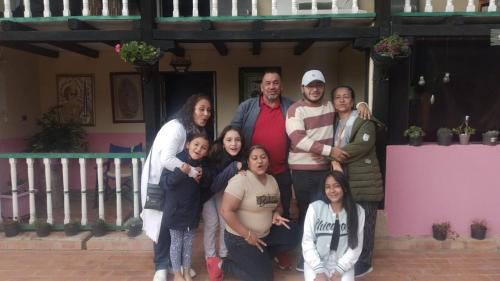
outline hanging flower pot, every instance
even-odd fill
[[[395,34],[384,38],[374,45],[371,56],[375,64],[385,67],[390,67],[400,61],[409,57],[410,51],[409,44],[407,40],[401,37],[397,34]]]
[[[117,44],[115,47],[115,52],[120,55],[120,58],[125,62],[133,64],[135,69],[142,74],[143,80],[147,82],[150,78],[154,68],[158,63],[160,58],[164,55],[160,48],[157,48],[142,41],[132,41],[122,44],[124,45]]]

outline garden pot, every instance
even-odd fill
[[[95,237],[100,237],[105,235],[107,231],[106,225],[99,224],[97,225],[93,225],[92,228],[92,232]]]
[[[79,225],[71,224],[65,224],[64,227],[64,232],[66,236],[73,236],[79,233],[80,229],[80,227]]]
[[[409,145],[416,146],[420,146],[422,143],[422,138],[421,136],[419,137],[413,138],[409,138]]]
[[[20,231],[19,226],[20,225],[16,222],[11,222],[13,223],[4,223],[3,226],[4,232],[6,237],[12,237],[16,236],[19,232]]]
[[[495,136],[489,134],[483,133],[482,136],[483,140],[483,144],[488,145],[492,145],[492,146],[496,145],[498,138],[499,137]]]
[[[51,226],[49,225],[42,225],[44,226],[40,226],[36,229],[36,233],[38,237],[45,237],[49,235],[51,230]]]
[[[460,144],[465,145],[469,144],[470,139],[470,135],[468,134],[460,134],[459,137]]]
[[[128,229],[127,234],[128,237],[135,237],[141,234],[142,232],[142,225],[135,225],[133,226],[132,226]]]
[[[442,241],[446,240],[447,236],[447,230],[441,229],[433,225],[432,227],[433,233],[433,238],[437,240]]]
[[[452,134],[439,134],[437,135],[438,139],[438,144],[443,146],[447,146],[451,145],[453,136]]]
[[[481,225],[471,225],[471,238],[473,238],[479,240],[484,240],[486,235],[487,228]]]

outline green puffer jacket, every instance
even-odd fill
[[[358,117],[354,122],[350,137],[349,144],[345,145],[342,149],[349,154],[349,158],[343,162],[347,172],[352,193],[355,201],[358,202],[362,201],[375,202],[381,201],[384,195],[383,188],[383,182],[376,153],[375,141],[376,137],[376,126],[385,126],[376,120],[364,120]]]

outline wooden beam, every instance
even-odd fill
[[[68,28],[71,30],[97,30],[99,29],[92,25],[87,22],[77,19],[68,19]]]
[[[2,31],[33,31],[37,29],[35,29],[24,24],[23,24],[16,22],[10,21],[6,20],[8,21],[2,21],[1,24],[0,22]]]
[[[500,29],[500,24],[484,24],[464,25],[444,24],[442,25],[393,25],[393,32],[401,35],[402,36],[441,37],[454,37],[473,36],[490,37],[491,31],[493,29]]]
[[[375,38],[358,38],[354,40],[353,47],[355,49],[361,50],[362,49],[369,49],[373,47],[378,41],[380,39],[373,37]]]
[[[138,30],[76,30],[72,31],[25,31],[21,32],[13,31],[0,32],[0,41],[24,42],[39,43],[49,43],[57,41],[74,42],[98,42],[121,41],[141,40],[141,32]]]
[[[54,42],[50,44],[59,48],[63,49],[80,54],[81,55],[86,56],[92,58],[97,58],[99,57],[99,53],[98,51],[91,48],[86,47],[79,44],[66,42]]]
[[[262,43],[259,41],[254,41],[253,40],[251,50],[252,48],[252,55],[260,55],[262,50]],[[253,22],[252,21],[252,26],[251,30],[257,31],[261,31],[264,30],[265,26],[265,22],[262,20],[257,20]]]
[[[0,42],[0,45],[17,50],[28,52],[33,54],[40,55],[52,58],[58,58],[59,56],[59,52],[41,47],[29,44],[10,43],[4,42]]]
[[[218,52],[221,56],[227,56],[229,51],[228,50],[227,46],[223,43],[225,42],[217,41],[210,41],[210,42]],[[201,30],[204,31],[210,31],[215,30],[215,28],[212,21],[208,20],[202,20],[200,23]]]
[[[306,51],[313,45],[315,41],[313,40],[302,40],[295,46],[294,51],[294,55],[301,55]],[[330,27],[331,23],[331,18],[320,18],[315,25],[314,29],[325,29]]]

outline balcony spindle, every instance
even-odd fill
[[[273,16],[277,15],[278,13],[277,4],[277,0],[272,0],[271,4],[272,6],[270,7],[272,7],[271,11]]]
[[[89,5],[89,0],[83,0],[82,3],[82,15],[84,16],[88,16],[90,14]]]
[[[318,13],[317,0],[312,0],[311,3],[312,6],[311,11],[312,14],[315,15]]]
[[[211,16],[218,16],[218,0],[212,0],[211,3],[212,3]]]
[[[129,0],[122,0],[122,16],[129,16],[128,1]]]
[[[51,191],[52,191],[51,184],[51,170],[50,159],[48,158],[44,158],[43,160],[45,171],[46,190],[47,216],[47,221],[49,224],[53,224],[54,220],[53,219],[52,200],[52,196]]]
[[[102,3],[102,16],[109,16],[109,9],[108,0],[103,0]]]
[[[116,197],[116,225],[121,227],[122,223],[122,205],[121,184],[121,159],[119,158],[114,158],[115,172]]]
[[[31,7],[30,3],[32,2],[29,0],[25,0],[23,1],[24,5],[24,17],[32,17]]]
[[[231,11],[232,16],[236,16],[238,15],[237,4],[237,0],[232,0],[232,13]]]
[[[64,204],[64,224],[66,224],[70,222],[70,202],[69,198],[68,169],[68,159],[66,158],[61,158],[62,169],[63,183]]]
[[[497,7],[495,1],[496,0],[490,0],[489,3],[488,10],[486,11],[491,12],[495,12],[497,11]]]
[[[87,208],[87,203],[86,199],[87,197],[86,190],[87,192],[86,174],[86,163],[85,158],[79,158],[80,173],[81,193],[81,225],[87,225],[88,221]]]
[[[17,181],[17,169],[16,164],[17,162],[15,158],[9,158],[10,170],[11,183],[12,203],[12,216],[13,220],[19,220],[18,200]]]
[[[359,13],[359,11],[358,0],[353,0],[352,5],[351,13]]]
[[[425,5],[424,12],[433,12],[433,10],[432,1],[430,0],[426,0]]]
[[[475,12],[476,8],[475,3],[474,5],[474,0],[468,0],[468,3],[466,8],[466,12]]]
[[[4,18],[10,18],[12,17],[12,13],[10,0],[4,0]]]
[[[103,220],[105,219],[104,206],[104,193],[103,172],[103,159],[101,158],[97,158],[96,160],[97,168],[98,188],[98,206],[99,218]]]
[[[252,0],[252,16],[257,16],[258,14],[257,4],[257,0]],[[297,0],[293,0],[291,1],[295,1]]]
[[[140,209],[139,204],[139,178],[138,159],[133,157],[132,162],[132,166],[133,178],[132,176],[133,184],[133,195],[134,217],[139,217],[139,213]]]
[[[50,1],[48,0],[44,0],[43,2],[44,6],[43,15],[45,17],[49,17],[51,16],[50,5]]]
[[[179,17],[179,0],[173,0],[173,17]]]
[[[454,9],[453,0],[447,0],[445,8],[445,12],[454,12]]]
[[[338,5],[337,0],[332,0],[332,9],[331,13],[333,14],[337,14],[339,12],[338,7]]]
[[[194,17],[198,17],[199,15],[198,4],[198,0],[193,0],[192,16]]]
[[[33,164],[34,162],[32,158],[26,158],[28,176],[29,196],[29,204],[30,216],[29,223],[32,224],[35,222],[36,216],[35,196],[34,181],[34,171]]]
[[[69,1],[70,0],[64,0],[63,3],[63,16],[70,16]]]

